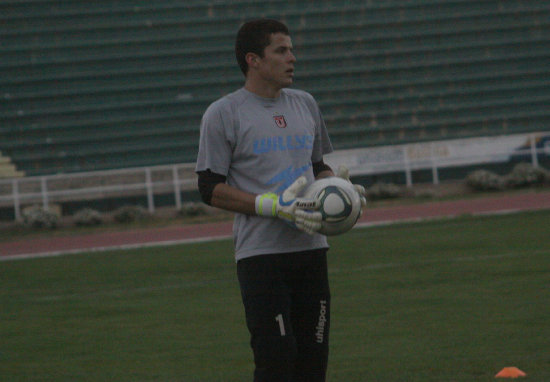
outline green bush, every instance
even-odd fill
[[[189,202],[183,204],[179,211],[179,215],[185,217],[192,217],[196,216],[205,215],[207,214],[207,210],[205,205],[201,203]]]
[[[506,189],[539,186],[550,182],[550,172],[542,167],[536,167],[529,163],[518,163],[509,174],[502,176],[487,170],[477,170],[469,174],[466,178],[466,184],[471,188],[477,191],[502,190]]]
[[[78,226],[92,226],[99,225],[103,223],[103,218],[102,214],[98,211],[93,209],[88,208],[84,208],[76,212],[73,217],[74,224]]]
[[[376,183],[367,189],[367,198],[370,200],[392,199],[402,196],[402,191],[400,187],[392,183]]]
[[[541,167],[535,167],[529,163],[518,163],[513,169],[510,174],[505,177],[505,181],[508,187],[515,188],[534,186],[541,185],[545,183],[550,176],[548,171]]]
[[[129,223],[145,219],[150,217],[149,211],[140,206],[123,206],[114,211],[113,216],[114,220],[119,223]]]
[[[486,170],[475,170],[466,177],[466,184],[474,190],[478,191],[501,190],[505,188],[505,181],[503,177],[493,172]]]
[[[53,229],[58,227],[60,222],[60,216],[50,210],[37,206],[33,206],[26,209],[22,212],[22,221],[23,225],[28,227],[35,228],[44,228]]]

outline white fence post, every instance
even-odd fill
[[[182,202],[181,199],[181,191],[179,179],[178,169],[176,165],[175,164],[172,168],[173,179],[174,187],[174,192],[176,207],[178,211],[181,209]]]
[[[434,144],[433,141],[430,145],[430,157],[432,165],[432,174],[433,184],[435,185],[439,185],[439,180],[437,162],[436,158],[434,154]]]
[[[14,178],[12,181],[12,191],[13,197],[15,220],[20,220],[21,218],[20,201],[19,196],[19,185],[18,180]]]
[[[539,166],[538,159],[536,144],[536,138],[535,134],[531,134],[530,137],[530,144],[531,152],[532,164],[534,167],[538,167]]]
[[[406,178],[406,184],[408,188],[412,187],[412,176],[410,164],[406,148],[406,146],[403,146],[403,153],[404,167]]]
[[[151,176],[151,169],[148,167],[145,168],[146,182],[147,197],[148,205],[148,209],[150,213],[154,213],[155,210],[153,192],[153,186]]]
[[[41,192],[42,196],[43,208],[44,210],[48,210],[49,208],[49,201],[47,185],[47,179],[44,175],[42,178],[41,176]]]

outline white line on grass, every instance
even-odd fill
[[[59,294],[39,296],[32,296],[31,301],[40,301],[45,302],[87,298],[108,297],[126,298],[130,295],[136,295],[173,290],[181,290],[199,288],[216,283],[227,283],[234,280],[231,278],[219,279],[211,279],[192,281],[187,281],[179,283],[163,285],[143,287],[139,287],[120,289],[93,291],[78,293]]]
[[[36,253],[19,254],[4,256],[0,256],[0,261],[21,260],[39,258],[53,257],[67,255],[97,253],[109,251],[126,250],[167,246],[208,242],[217,241],[228,239],[232,236],[229,235],[223,235],[219,236],[213,236],[198,238],[175,240],[142,243],[118,245],[114,246],[107,246],[77,249],[62,250]]]
[[[346,273],[353,273],[357,272],[375,270],[415,266],[420,266],[436,264],[447,264],[463,262],[473,262],[489,260],[495,260],[507,258],[515,258],[532,255],[546,255],[550,254],[550,249],[541,249],[533,251],[513,252],[501,254],[491,255],[469,256],[457,258],[426,260],[422,261],[382,263],[372,264],[358,267],[346,268],[335,268],[329,269],[329,274]]]
[[[444,215],[439,215],[428,217],[407,218],[395,220],[385,220],[373,222],[363,222],[357,223],[353,229],[360,228],[376,227],[399,224],[416,223],[435,221],[456,219],[461,217],[468,216],[476,217],[481,216],[494,216],[507,215],[529,211],[531,211],[526,209],[506,209],[494,211],[467,213],[460,212],[460,213]]]

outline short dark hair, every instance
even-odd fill
[[[246,76],[248,69],[248,65],[246,61],[246,54],[250,52],[262,57],[264,56],[264,50],[271,42],[271,35],[275,33],[282,33],[286,35],[290,34],[287,26],[278,20],[262,18],[249,21],[243,24],[240,28],[237,34],[235,46],[235,52],[237,61],[242,72]]]

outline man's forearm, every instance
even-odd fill
[[[215,207],[230,211],[251,215],[256,215],[255,206],[255,201],[256,195],[245,192],[240,190],[225,183],[220,183],[215,186],[212,194],[211,205]]]

